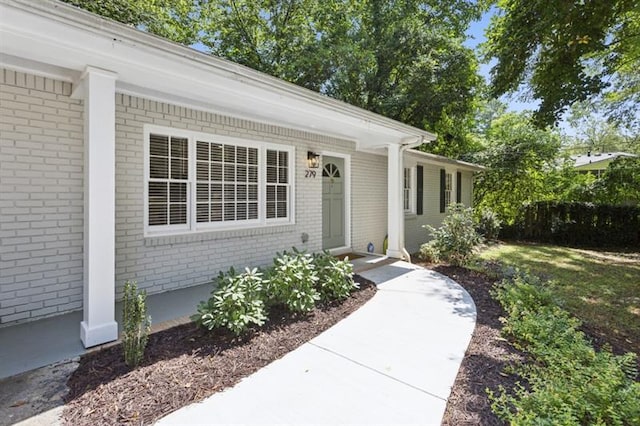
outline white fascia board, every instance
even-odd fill
[[[442,156],[412,149],[405,152],[407,155],[421,162],[438,165],[448,164],[457,166],[459,169],[471,171],[478,172],[486,170],[486,167],[479,165],[463,161],[452,159]]]
[[[256,120],[297,124],[322,134],[332,131],[344,138],[357,140],[363,148],[392,143],[399,144],[402,139],[422,136],[427,140],[436,139],[433,134],[347,104],[237,64],[196,51],[58,2],[50,1],[33,2],[26,0],[1,0],[0,46],[3,53],[77,71],[88,65],[104,68],[118,73],[120,83],[193,99],[198,102],[216,105],[223,110],[240,111]]]

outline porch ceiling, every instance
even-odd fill
[[[378,115],[269,76],[246,67],[187,48],[127,26],[108,20],[56,1],[33,2],[29,0],[0,0],[0,65],[11,68],[76,82],[87,65],[105,69],[118,74],[116,91],[231,116],[324,134],[355,141],[359,149],[374,150],[383,148],[390,144],[406,144],[422,137],[426,142],[436,138],[433,134]]]

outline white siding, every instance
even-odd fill
[[[473,172],[458,169],[455,165],[447,163],[441,165],[430,163],[421,163],[418,159],[416,164],[424,167],[423,194],[423,215],[409,214],[405,216],[405,246],[410,253],[414,253],[418,252],[421,245],[429,240],[430,236],[427,230],[422,227],[425,225],[430,225],[436,228],[440,226],[445,215],[444,213],[440,213],[440,171],[443,167],[447,173],[451,173],[453,178],[451,198],[454,203],[456,199],[456,172],[462,172],[462,194],[461,192],[462,203],[468,206],[472,206],[472,188]]]

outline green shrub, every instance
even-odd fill
[[[440,261],[438,248],[437,248],[435,239],[421,245],[420,250],[420,257],[425,261],[431,263],[437,263]]]
[[[123,325],[122,344],[125,362],[129,367],[136,368],[143,358],[145,349],[148,341],[148,335],[150,330],[151,318],[147,315],[146,300],[146,292],[142,291],[138,292],[136,281],[127,281],[124,286],[123,305]]]
[[[319,279],[318,272],[314,265],[313,255],[298,251],[294,248],[292,253],[286,252],[277,255],[269,272],[266,288],[266,293],[269,303],[284,304],[291,312],[308,312],[314,309],[316,301],[320,299],[320,294],[316,288]]]
[[[501,222],[497,214],[492,210],[488,208],[483,208],[479,213],[477,220],[477,232],[485,238],[489,240],[493,240],[497,239],[501,228]]]
[[[353,281],[353,266],[347,258],[340,260],[331,255],[327,250],[323,252],[314,254],[313,258],[314,264],[318,272],[318,288],[321,299],[326,301],[335,300],[342,300],[348,297],[351,292],[359,286]]]
[[[494,412],[509,424],[618,425],[640,425],[640,383],[633,381],[637,374],[636,365],[636,355],[631,353],[621,356],[614,356],[609,350],[596,351],[579,328],[580,321],[572,317],[554,303],[549,293],[536,278],[521,274],[512,280],[506,280],[497,288],[495,295],[507,313],[503,332],[514,340],[516,346],[529,354],[531,362],[514,367],[516,373],[526,381],[527,386],[518,386],[510,392],[500,387],[497,393],[489,392]]]
[[[243,334],[251,324],[262,326],[266,320],[265,305],[263,299],[263,290],[264,280],[261,273],[256,269],[245,269],[245,273],[237,274],[232,267],[226,274],[221,272],[216,280],[216,287],[213,291],[211,297],[208,301],[199,303],[196,316],[191,317],[196,323],[210,330],[217,327],[225,327],[237,335]]]
[[[444,219],[441,227],[437,229],[428,225],[423,226],[431,233],[432,239],[423,250],[424,244],[421,248],[421,252],[433,254],[438,258],[457,266],[461,266],[466,264],[471,260],[474,250],[482,241],[481,236],[476,232],[472,215],[472,209],[466,207],[462,204],[452,204],[447,210],[447,214]]]

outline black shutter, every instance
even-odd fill
[[[416,212],[419,216],[423,214],[423,166],[417,166],[417,189],[416,193],[417,197],[416,204]]]
[[[445,169],[441,169],[440,172],[440,213],[444,213],[446,211],[445,198],[446,173]]]
[[[461,203],[462,201],[462,196],[461,198],[462,192],[462,176],[461,172],[457,172],[456,175],[456,203]]]

